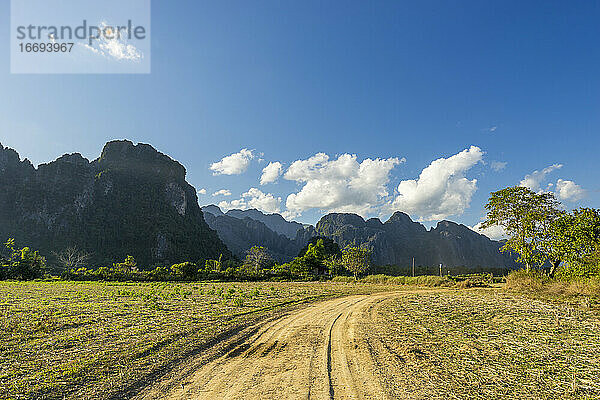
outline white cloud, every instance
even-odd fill
[[[221,161],[211,164],[210,168],[213,172],[213,175],[236,175],[241,174],[246,171],[251,161],[254,157],[253,151],[244,148],[237,153],[232,154],[221,159]]]
[[[262,170],[262,175],[260,179],[260,185],[264,185],[268,183],[275,182],[283,172],[283,168],[281,162],[271,162]]]
[[[254,208],[267,213],[279,213],[280,211],[281,198],[268,193],[264,193],[256,188],[250,188],[247,192],[243,193],[240,199],[234,200],[230,202],[223,201],[218,204],[220,208],[226,211],[232,209],[242,209],[242,210]]]
[[[497,130],[497,126],[493,126],[488,129],[488,131],[492,133],[496,131]]]
[[[329,212],[352,212],[365,216],[375,208],[380,206],[383,200],[388,194],[386,186],[389,180],[389,174],[395,166],[405,161],[405,159],[392,158],[386,159],[366,159],[359,163],[355,155],[343,154],[333,161],[324,153],[318,153],[308,159],[294,161],[284,175],[285,179],[295,181],[304,185],[298,193],[292,193],[287,197],[286,204],[288,217],[298,216],[304,211],[314,208]]]
[[[508,238],[505,231],[503,227],[497,225],[491,226],[487,228],[481,228],[482,223],[480,222],[474,226],[469,228],[476,232],[484,235],[493,240],[500,240]]]
[[[141,61],[144,57],[143,53],[136,47],[127,42],[127,30],[123,30],[120,32],[108,25],[107,22],[104,21],[97,25],[102,31],[108,33],[99,35],[99,37],[92,42],[92,46],[86,43],[77,43],[84,48],[97,54],[120,61],[128,61],[137,62]]]
[[[220,196],[231,196],[231,191],[227,189],[220,189],[212,194],[213,197]]]
[[[442,219],[452,215],[461,215],[469,205],[472,197],[477,188],[477,179],[470,180],[465,177],[466,172],[482,160],[484,152],[478,147],[473,146],[448,158],[441,158],[434,161],[421,172],[418,179],[401,181],[397,189],[398,195],[390,205],[390,211],[401,211],[418,216],[420,220],[430,221]]]
[[[541,184],[545,178],[547,174],[552,172],[563,167],[563,164],[554,164],[547,167],[540,171],[537,170],[530,174],[526,175],[519,185],[522,187],[526,187],[535,192],[541,191]]]
[[[582,199],[585,195],[587,192],[574,182],[569,180],[558,179],[556,186],[556,194],[559,199],[565,201],[576,201]]]
[[[200,195],[206,195],[207,191],[205,188],[201,188],[203,189],[200,189],[196,192]]]
[[[491,163],[491,167],[494,171],[498,172],[505,169],[507,165],[507,162],[496,161],[492,161]]]

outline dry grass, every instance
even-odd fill
[[[409,286],[430,287],[454,287],[460,289],[475,287],[487,287],[493,283],[493,276],[486,274],[478,274],[464,275],[459,277],[427,275],[413,276],[392,276],[381,274],[369,275],[355,281],[353,277],[343,276],[338,276],[333,278],[334,282],[356,283],[386,285]]]
[[[425,399],[533,399],[600,398],[600,315],[594,311],[571,307],[564,303],[555,304],[519,295],[487,290],[481,291],[449,291],[436,293],[408,294],[383,304],[375,314],[375,322],[369,323],[364,329],[377,359],[384,360],[383,377],[398,398]]]
[[[377,289],[328,283],[123,283],[55,282],[0,282],[0,398],[120,398],[141,383],[147,383],[175,363],[183,362],[228,330],[270,313],[284,305],[354,292],[372,291]]]
[[[569,280],[551,279],[542,273],[535,271],[528,272],[521,270],[512,272],[507,276],[505,289],[511,291],[516,291],[526,293],[533,297],[544,298],[553,298],[570,301],[579,300],[597,305],[600,301],[600,277],[588,278],[574,278]]]

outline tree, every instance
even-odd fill
[[[492,193],[485,207],[488,211],[486,220],[481,225],[485,228],[496,225],[503,227],[509,238],[501,251],[513,251],[520,255],[517,261],[524,264],[527,270],[536,265],[543,265],[548,259],[549,255],[554,253],[547,251],[552,242],[552,234],[554,221],[561,218],[561,213],[558,202],[552,193],[535,193],[524,187],[511,187]]]
[[[265,247],[259,246],[253,246],[247,253],[245,260],[243,265],[245,269],[258,276],[262,269],[269,268],[273,265],[273,260],[268,251]]]
[[[196,264],[189,262],[185,262],[183,263],[175,264],[171,266],[171,271],[173,275],[181,279],[188,280],[192,280],[196,278],[198,272],[198,268]]]
[[[114,264],[114,268],[118,271],[125,273],[138,272],[137,265],[137,264],[133,256],[129,255],[128,255],[124,261],[124,262],[120,263],[116,263]]]
[[[211,259],[205,261],[205,272],[208,273],[214,272],[218,273],[222,272],[222,264],[223,266],[222,257],[222,253],[217,260],[213,260]]]
[[[589,272],[587,266],[598,267],[598,261],[597,257],[600,252],[600,211],[595,209],[587,208],[574,209],[572,213],[564,213],[552,224],[552,234],[548,246],[544,250],[550,254],[549,258],[552,262],[552,267],[549,275],[553,276],[561,262],[565,262],[573,275],[585,275]],[[579,270],[577,273],[575,269]]]
[[[561,263],[570,257],[570,255],[573,250],[573,240],[569,237],[573,222],[573,216],[565,212],[560,212],[552,220],[547,222],[544,226],[543,236],[538,244],[538,248],[550,264],[549,276],[553,277]]]
[[[344,266],[342,262],[341,257],[329,256],[324,262],[324,264],[327,268],[329,275],[332,277],[336,276],[341,275],[344,269]]]
[[[66,270],[83,266],[90,258],[90,254],[79,250],[77,247],[73,246],[65,249],[58,253],[54,253],[59,264]]]
[[[5,244],[8,254],[7,258],[2,261],[1,270],[0,274],[2,278],[16,279],[21,280],[26,280],[39,278],[43,276],[46,266],[45,258],[39,255],[37,251],[32,251],[28,246],[21,249],[16,248],[14,239],[9,239]]]
[[[304,254],[298,257],[296,257],[290,265],[290,272],[295,276],[301,277],[305,279],[311,276],[322,274],[327,272],[327,268],[325,262],[329,255],[322,239],[317,239],[316,241],[309,243],[307,248]]]
[[[368,249],[359,247],[347,246],[342,252],[342,263],[345,268],[352,273],[356,281],[357,277],[364,273],[369,269],[370,265],[370,255],[371,251]]]
[[[321,245],[324,249],[324,253],[326,254],[326,258],[330,256],[341,257],[341,252],[338,244],[334,242],[331,238],[329,238],[322,236],[316,236],[311,238],[307,244],[307,245],[302,248],[299,253],[297,257],[301,257],[307,253],[311,244],[316,245],[321,240]]]

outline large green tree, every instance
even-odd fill
[[[7,252],[7,256],[0,261],[0,278],[5,279],[29,280],[42,277],[45,271],[46,265],[45,258],[38,254],[38,252],[26,247],[20,249],[16,247],[14,239],[9,239],[5,244]]]
[[[540,249],[548,254],[548,259],[552,265],[550,274],[552,277],[563,261],[573,275],[586,275],[588,270],[587,266],[598,267],[597,256],[600,252],[600,211],[592,208],[579,208],[570,213],[562,213],[560,217],[553,221],[548,239],[542,242]]]
[[[324,240],[319,238],[315,241],[309,243],[304,253],[298,257],[295,258],[290,264],[290,271],[293,276],[299,277],[305,279],[312,277],[328,270],[326,263],[326,261],[331,255],[325,244]]]
[[[542,265],[549,260],[550,253],[554,258],[557,254],[547,251],[553,244],[552,238],[555,221],[560,220],[565,213],[559,209],[560,204],[554,197],[553,193],[535,193],[526,187],[510,187],[492,193],[486,206],[487,216],[481,227],[501,226],[505,231],[508,237],[506,244],[502,247],[502,251],[513,251],[519,255],[517,260],[525,265],[527,270],[537,265]]]

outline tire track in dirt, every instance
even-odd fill
[[[361,399],[384,399],[389,398],[377,372],[380,363],[373,359],[373,352],[369,351],[368,344],[358,328],[368,323],[374,305],[397,294],[358,295],[324,301],[290,313],[279,318],[264,322],[252,329],[251,333],[238,342],[233,341],[226,352],[196,365],[194,371],[180,378],[178,385],[158,385],[137,397],[144,399]]]

